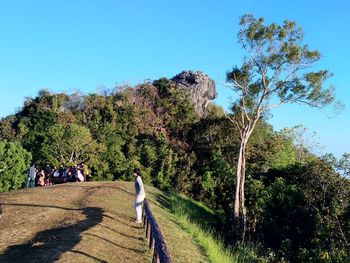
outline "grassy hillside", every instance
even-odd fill
[[[64,262],[150,262],[150,256],[141,226],[133,223],[134,212],[133,207],[133,184],[126,182],[89,182],[87,183],[69,183],[55,186],[16,191],[0,194],[0,201],[3,205],[3,216],[0,222],[0,262],[51,262],[55,261]],[[164,235],[174,262],[204,262],[208,261],[201,248],[192,237],[176,222],[175,217],[168,211],[169,197],[156,189],[148,187],[147,192],[150,203]]]

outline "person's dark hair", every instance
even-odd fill
[[[139,168],[136,168],[132,171],[135,173],[139,176],[141,176],[141,172]]]

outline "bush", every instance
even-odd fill
[[[22,147],[20,143],[16,142],[0,142],[0,192],[4,192],[10,190],[15,190],[25,186],[27,175],[27,169],[29,166],[32,158],[31,154]]]

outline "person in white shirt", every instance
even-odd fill
[[[76,171],[78,181],[81,182],[83,182],[84,181],[84,177],[81,170],[79,169],[77,169],[77,173]]]
[[[141,177],[141,173],[140,169],[136,168],[134,170],[135,181],[134,186],[135,184],[135,190],[136,198],[135,202],[136,218],[135,223],[142,223],[142,204],[145,198],[145,192],[143,182]]]

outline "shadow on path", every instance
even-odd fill
[[[114,186],[109,188],[117,189],[128,194],[129,195],[135,196],[135,193],[130,192],[117,186]]]
[[[17,204],[5,203],[5,205],[41,207],[50,208],[55,208],[67,210],[73,210],[80,211],[86,218],[83,220],[79,221],[74,224],[63,227],[45,230],[40,232],[30,241],[23,244],[10,246],[4,253],[0,255],[0,262],[54,262],[58,260],[62,254],[68,251],[72,251],[72,248],[82,240],[81,233],[93,227],[102,222],[103,216],[103,209],[96,207],[89,207],[78,209],[67,208],[56,206],[33,205],[23,204]],[[105,261],[84,253],[85,256],[92,258],[100,262],[105,262]]]
[[[96,261],[102,263],[108,263],[108,261],[102,260],[93,256],[90,255],[84,252],[75,250],[71,250],[70,252],[77,254],[79,254],[95,260]]]
[[[110,230],[111,231],[123,236],[128,238],[136,240],[140,240],[142,241],[145,239],[142,237],[137,237],[123,233],[115,229],[102,224],[99,224],[99,226]]]
[[[83,209],[75,208],[71,208],[59,206],[51,205],[43,205],[23,203],[15,203],[3,202],[2,205],[9,206],[20,206],[29,207],[48,208],[52,208],[65,210],[70,211],[68,210],[75,211],[83,211]]]
[[[144,253],[147,251],[141,250],[136,249],[123,246],[107,239],[103,237],[99,236],[95,234],[88,233],[84,233],[84,235],[88,235],[99,239],[109,243],[120,248],[132,251],[136,253]]]

